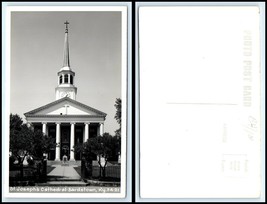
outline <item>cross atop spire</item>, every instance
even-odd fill
[[[69,22],[66,20],[67,21],[63,23],[67,26],[66,27],[65,32],[68,32],[68,26]]]

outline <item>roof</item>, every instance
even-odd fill
[[[49,108],[58,104],[62,102],[67,101],[71,103],[76,104],[76,105],[84,108],[90,111],[96,112],[95,113],[99,116],[104,116],[104,118],[107,114],[103,112],[86,105],[75,100],[69,98],[69,97],[65,97],[60,99],[45,105],[31,111],[25,113],[23,114],[27,117],[28,116],[32,116],[39,112],[39,111]]]

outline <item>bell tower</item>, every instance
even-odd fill
[[[76,100],[77,89],[74,84],[74,82],[75,72],[72,71],[70,66],[69,51],[68,32],[68,26],[69,22],[67,21],[63,24],[65,24],[65,37],[64,42],[63,61],[63,66],[58,73],[58,85],[55,90],[56,92],[56,100],[66,97],[68,97],[74,100]]]

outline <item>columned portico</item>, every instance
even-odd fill
[[[79,151],[77,152],[73,147],[81,145],[89,139],[95,137],[103,135],[104,131],[104,122],[97,122],[89,120],[90,121],[80,121],[79,117],[75,122],[69,121],[63,121],[66,116],[60,115],[60,122],[52,122],[52,118],[46,119],[45,122],[34,121],[28,122],[29,127],[32,125],[36,131],[40,130],[49,137],[54,139],[55,146],[51,148],[46,156],[48,160],[61,161],[64,155],[66,155],[69,161],[81,160],[81,155]]]

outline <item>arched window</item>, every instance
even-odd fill
[[[70,84],[73,84],[73,77],[74,76],[70,75]]]
[[[60,82],[58,83],[62,84],[62,74],[59,79],[60,79]]]
[[[64,76],[64,82],[67,83],[68,83],[68,75],[66,73]]]

